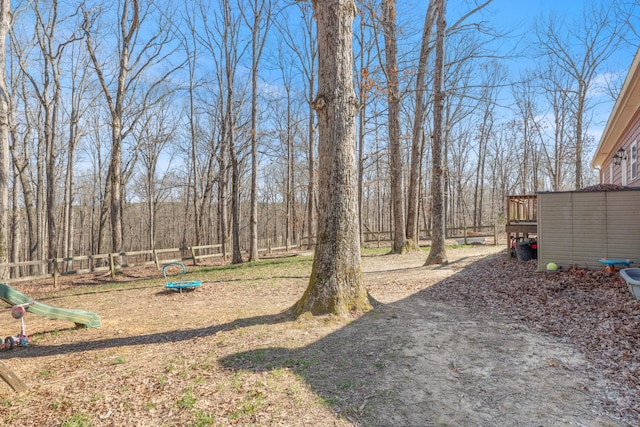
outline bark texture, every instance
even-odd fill
[[[446,0],[437,0],[436,6],[437,20],[436,26],[435,61],[434,90],[434,127],[432,147],[432,245],[428,256],[425,265],[442,264],[448,263],[445,243],[446,227],[444,197],[444,163],[443,148],[445,144],[443,124],[444,96],[443,84],[444,66],[444,47],[446,26],[445,15],[445,6]]]
[[[313,5],[318,34],[319,66],[318,94],[313,104],[318,116],[319,148],[318,166],[320,187],[319,199],[318,238],[310,281],[304,295],[292,308],[293,314],[298,315],[309,312],[313,314],[333,314],[344,317],[352,312],[369,310],[370,306],[361,271],[357,197],[357,178],[355,148],[357,102],[353,85],[352,42],[352,27],[356,11],[354,0],[314,0]]]
[[[10,118],[8,90],[6,78],[6,42],[11,20],[10,11],[11,4],[9,0],[4,0],[0,2],[0,263],[4,263],[8,262],[9,247],[8,246],[8,238],[9,187],[10,171],[9,152],[9,128]],[[4,269],[0,271],[0,278],[7,278],[8,272]]]

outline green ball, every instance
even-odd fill
[[[551,262],[547,264],[547,270],[552,271],[556,271],[558,269],[558,265],[555,263]]]

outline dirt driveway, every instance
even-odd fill
[[[350,320],[323,317],[292,319],[280,314],[297,300],[306,287],[310,260],[282,261],[258,267],[221,268],[199,273],[204,287],[190,294],[164,294],[161,282],[138,281],[122,287],[78,286],[52,294],[28,288],[42,301],[59,306],[97,311],[103,319],[102,328],[77,330],[59,322],[27,315],[28,328],[34,339],[31,346],[0,354],[1,360],[30,386],[28,393],[17,395],[0,383],[0,409],[2,420],[25,425],[131,425],[148,426],[217,425],[304,426],[337,425],[390,426],[619,426],[635,424],[632,414],[624,417],[610,407],[616,388],[576,347],[565,340],[536,331],[520,321],[442,296],[456,291],[456,279],[470,286],[496,263],[499,247],[484,246],[449,251],[449,266],[422,267],[426,254],[364,256],[363,267],[369,292],[377,302],[375,310]],[[17,324],[8,314],[0,317],[0,332],[15,329]]]

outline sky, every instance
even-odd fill
[[[514,28],[519,32],[527,32],[536,20],[545,19],[551,16],[569,22],[581,17],[584,7],[592,0],[494,0],[489,7],[491,11],[490,16],[495,16],[495,19],[491,18],[496,24]],[[594,109],[593,121],[590,125],[589,132],[595,139],[596,146],[599,141],[615,101],[609,96],[602,95],[593,100],[598,104]],[[623,80],[636,52],[636,46],[627,46],[609,59],[604,67],[611,73],[618,75]]]

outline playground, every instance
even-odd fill
[[[535,272],[533,262],[508,261],[502,246],[468,246],[449,250],[449,265],[423,267],[426,251],[402,256],[368,253],[363,256],[364,277],[376,308],[352,320],[324,316],[293,319],[281,314],[297,300],[307,286],[312,256],[306,255],[269,259],[253,264],[188,267],[185,279],[201,282],[202,286],[181,292],[167,290],[161,273],[151,268],[116,278],[93,276],[62,283],[55,291],[47,282],[11,285],[14,289],[47,306],[99,315],[100,327],[79,328],[69,319],[51,319],[26,310],[24,314],[30,345],[0,352],[0,361],[27,385],[27,391],[17,393],[0,381],[0,403],[5,423],[28,425],[104,426],[115,425],[215,426],[238,425],[334,426],[423,425],[577,425],[620,426],[638,422],[638,361],[635,352],[625,355],[620,346],[636,347],[640,308],[618,275],[602,272],[563,272],[553,276]],[[0,336],[12,335],[20,330],[20,324],[8,310],[0,313]],[[592,307],[579,308],[577,300],[609,310],[594,312]],[[595,324],[604,324],[599,336],[594,336]],[[623,309],[620,323],[614,317]]]

